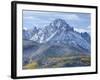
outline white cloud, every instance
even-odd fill
[[[33,19],[33,16],[24,16],[24,19]]]
[[[67,19],[70,20],[80,20],[79,16],[75,14],[69,14],[68,16],[67,14]]]
[[[91,28],[90,25],[86,28],[89,29]]]
[[[86,29],[78,28],[74,28],[74,30],[81,33],[81,32],[85,32],[90,33],[90,29]]]
[[[27,27],[23,27],[24,30],[28,30]]]
[[[84,29],[74,28],[74,30],[81,33],[82,32],[86,32],[86,30]]]

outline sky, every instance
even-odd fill
[[[74,27],[75,30],[79,32],[86,32],[90,33],[91,21],[90,22],[91,18],[91,14],[89,13],[80,13],[66,12],[57,12],[43,11],[33,11],[29,10],[31,11],[27,10],[23,10],[23,26],[24,28],[28,28],[29,29],[34,27],[35,26],[41,28],[46,27],[44,26],[48,25],[56,19],[59,18],[64,19],[70,26]]]

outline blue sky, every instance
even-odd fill
[[[74,27],[75,30],[81,32],[86,32],[90,33],[90,28],[91,24],[90,19],[91,21],[91,14],[89,13],[80,13],[66,12],[53,12],[39,11],[34,11],[24,10],[23,13],[23,26],[24,28],[28,28],[29,29],[34,27],[35,26],[41,28],[49,24],[57,18],[59,18],[64,19],[67,23],[73,27]]]

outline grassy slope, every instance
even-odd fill
[[[90,60],[90,56],[86,56],[80,55],[82,56],[72,56],[58,57],[48,57],[44,63],[40,65],[38,62],[34,61],[30,62],[30,63],[25,65],[24,67],[23,65],[23,69],[30,69],[43,68],[54,68],[67,67],[72,67],[85,66],[90,66],[90,62],[91,64]]]

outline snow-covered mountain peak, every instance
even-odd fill
[[[64,19],[60,19],[60,18],[56,19],[52,22],[50,27],[52,28],[53,27],[54,29],[56,29],[56,30],[61,30],[62,31],[64,30],[65,31],[73,30],[73,28],[69,26],[69,24]],[[52,27],[51,27],[52,26]]]
[[[67,46],[68,45],[78,48],[89,50],[90,50],[90,41],[91,43],[90,39],[90,35],[89,37],[88,33],[80,33],[76,31],[74,31],[74,28],[69,25],[65,20],[61,19],[55,19],[55,20],[43,28],[43,29],[35,27],[31,30],[25,31],[23,31],[23,35],[24,35],[23,39],[28,39],[32,41],[34,41],[41,44],[42,43],[44,43],[52,45],[57,44],[61,44],[59,45],[63,44]]]

